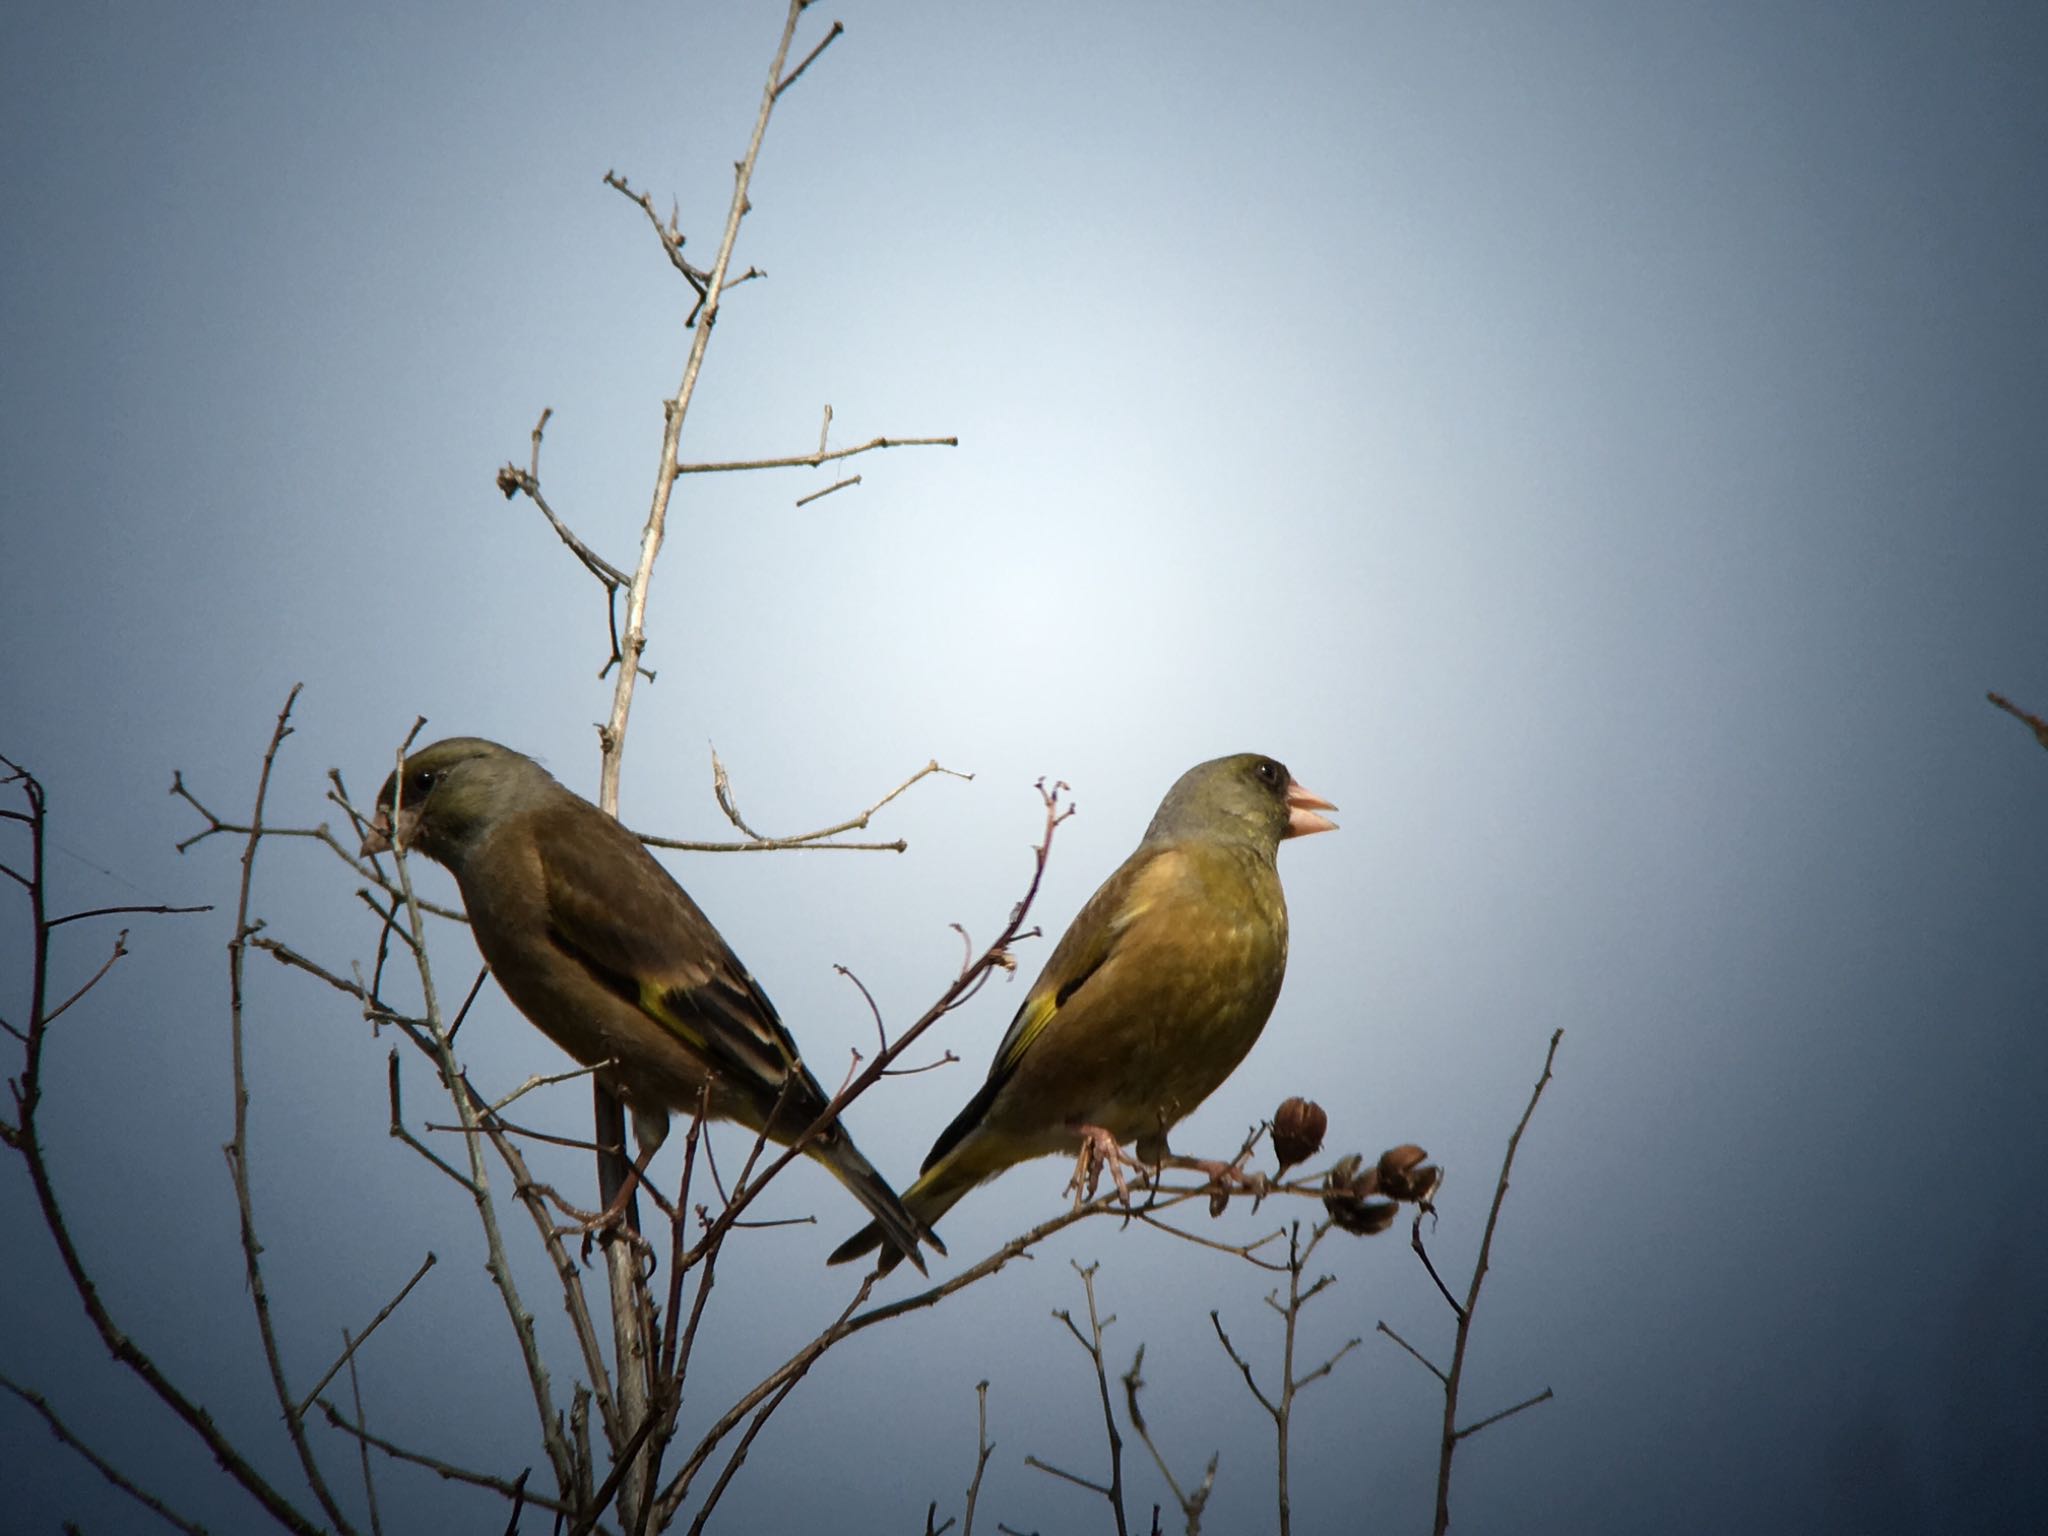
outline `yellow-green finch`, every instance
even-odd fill
[[[416,751],[383,785],[364,855],[399,845],[441,863],[454,874],[479,949],[507,997],[537,1028],[596,1075],[631,1111],[643,1168],[665,1136],[670,1111],[695,1112],[708,1089],[708,1112],[788,1144],[823,1114],[829,1101],[762,989],[696,904],[631,832],[517,751],[486,740],[452,737]],[[918,1264],[919,1227],[836,1120],[804,1148],[851,1190],[899,1252]]]
[[[1295,782],[1285,767],[1269,757],[1244,753],[1203,763],[1183,774],[1167,794],[1138,847],[1077,914],[1025,997],[999,1047],[985,1083],[936,1141],[902,1203],[926,1228],[973,1188],[1020,1161],[1090,1147],[1113,1167],[1121,1144],[1135,1141],[1140,1160],[1156,1166],[1167,1154],[1166,1134],[1224,1081],[1257,1040],[1281,989],[1288,949],[1287,915],[1275,859],[1282,840],[1335,828],[1319,811],[1336,808]],[[872,1224],[833,1252],[831,1262],[846,1262],[879,1247],[884,1234]]]

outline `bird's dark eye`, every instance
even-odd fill
[[[431,790],[437,780],[434,771],[422,769],[413,773],[408,781],[408,792],[416,799],[423,799]]]
[[[1285,776],[1285,772],[1278,763],[1270,759],[1260,759],[1255,769],[1260,779],[1269,785],[1277,787]]]

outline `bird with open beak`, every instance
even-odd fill
[[[1156,1167],[1168,1157],[1166,1134],[1225,1081],[1257,1040],[1279,996],[1288,952],[1287,912],[1277,869],[1277,846],[1287,839],[1336,829],[1321,812],[1337,808],[1296,782],[1284,766],[1270,757],[1242,753],[1204,763],[1186,772],[1170,789],[1137,848],[1077,914],[1017,1011],[982,1087],[939,1137],[902,1201],[914,1219],[927,1227],[976,1186],[1022,1160],[1080,1151],[1115,1170],[1124,1143],[1135,1142],[1140,1162]],[[836,1249],[829,1262],[847,1262],[881,1246],[884,1232],[872,1224]]]
[[[641,1173],[667,1133],[669,1112],[693,1113],[705,1101],[711,1114],[788,1144],[824,1115],[829,1100],[763,990],[691,898],[627,828],[558,782],[533,759],[488,740],[453,737],[414,752],[383,784],[364,856],[400,846],[442,863],[457,881],[478,948],[507,997],[544,1034],[596,1075],[632,1112]],[[866,1207],[898,1255],[917,1263],[922,1230],[835,1119],[804,1147]]]

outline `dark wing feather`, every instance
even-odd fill
[[[541,865],[552,937],[611,988],[675,1033],[730,1084],[765,1091],[771,1101],[800,1057],[794,1041],[762,989],[694,901],[625,827],[581,801],[536,812],[536,844],[547,851]]]

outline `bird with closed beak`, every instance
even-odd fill
[[[1139,1160],[1156,1168],[1167,1156],[1166,1134],[1224,1082],[1257,1040],[1279,996],[1287,958],[1289,925],[1275,858],[1282,840],[1336,829],[1320,812],[1337,807],[1298,784],[1282,764],[1260,754],[1239,754],[1202,763],[1183,774],[1166,795],[1139,845],[1074,918],[1014,1016],[983,1085],[935,1142],[902,1202],[915,1221],[927,1228],[972,1189],[1020,1161],[1084,1149],[1114,1168],[1123,1143],[1135,1142]],[[880,1247],[886,1233],[873,1223],[835,1250],[829,1262],[845,1263]],[[884,1253],[881,1268],[893,1268],[896,1254]]]
[[[364,856],[399,846],[442,863],[454,875],[480,952],[508,998],[539,1030],[596,1075],[630,1110],[640,1151],[639,1173],[666,1135],[670,1111],[708,1112],[788,1145],[825,1113],[829,1100],[765,993],[702,911],[630,830],[558,782],[532,758],[486,739],[452,737],[416,751],[384,782]],[[804,1147],[866,1207],[893,1250],[923,1269],[917,1244],[928,1235],[834,1119]]]

